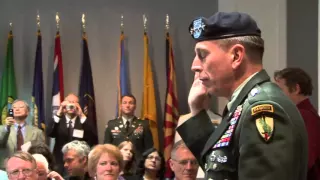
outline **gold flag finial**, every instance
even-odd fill
[[[169,23],[170,25],[169,20],[169,16],[170,15],[166,14],[166,25],[165,26],[167,31],[169,31]]]
[[[147,29],[147,18],[145,14],[143,14],[143,18],[144,30],[146,33]]]
[[[40,18],[39,11],[37,11],[37,16],[36,21],[37,19],[37,25],[39,31],[40,29]]]
[[[86,24],[86,18],[85,20],[86,17],[84,13],[82,15],[82,28],[83,32],[85,32]]]
[[[59,13],[57,11],[56,16],[56,23],[57,29],[59,32],[60,24],[59,25],[60,20]]]
[[[124,24],[123,20],[124,18],[122,14],[121,16],[121,32],[123,32],[124,28]]]

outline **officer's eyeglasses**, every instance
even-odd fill
[[[9,173],[10,176],[14,178],[18,177],[20,175],[21,171],[23,175],[28,177],[29,175],[30,177],[35,169],[26,169],[28,168],[20,170],[18,169],[14,170],[10,172]]]
[[[197,160],[183,160],[179,161],[179,160],[172,159],[172,160],[177,162],[179,164],[183,166],[185,166],[189,163],[191,164],[189,165],[195,166],[199,165],[198,164]]]

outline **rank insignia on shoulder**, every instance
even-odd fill
[[[255,123],[258,131],[261,137],[267,142],[269,141],[273,134],[274,128],[274,119],[271,117],[266,116],[262,116],[262,117],[257,118]]]
[[[274,110],[273,105],[269,104],[260,104],[262,105],[253,106],[255,107],[251,108],[251,115],[255,115],[262,112],[272,112],[270,113],[274,112]]]

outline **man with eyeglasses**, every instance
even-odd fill
[[[24,180],[26,179],[31,180],[36,180],[38,179],[38,175],[36,169],[37,166],[36,163],[35,159],[29,153],[21,151],[19,151],[12,155],[7,161],[6,165],[6,169],[9,179],[10,180],[17,180],[15,179]]]
[[[187,147],[182,140],[181,140],[174,144],[174,145],[171,152],[171,158],[169,162],[171,168],[175,175],[175,180],[195,180],[196,178],[199,165],[196,159],[189,149]]]

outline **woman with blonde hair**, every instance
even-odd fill
[[[98,145],[93,148],[90,152],[88,158],[89,156],[88,165],[88,169],[90,176],[95,178],[97,180],[123,180],[124,178],[120,176],[120,173],[123,169],[123,159],[122,155],[120,151],[116,146],[109,144],[104,144],[102,145]]]
[[[135,151],[134,144],[130,141],[124,141],[118,145],[118,149],[119,148],[121,153],[122,153],[124,164],[124,168],[121,174],[125,179],[129,178],[134,175],[135,175],[136,167]]]

